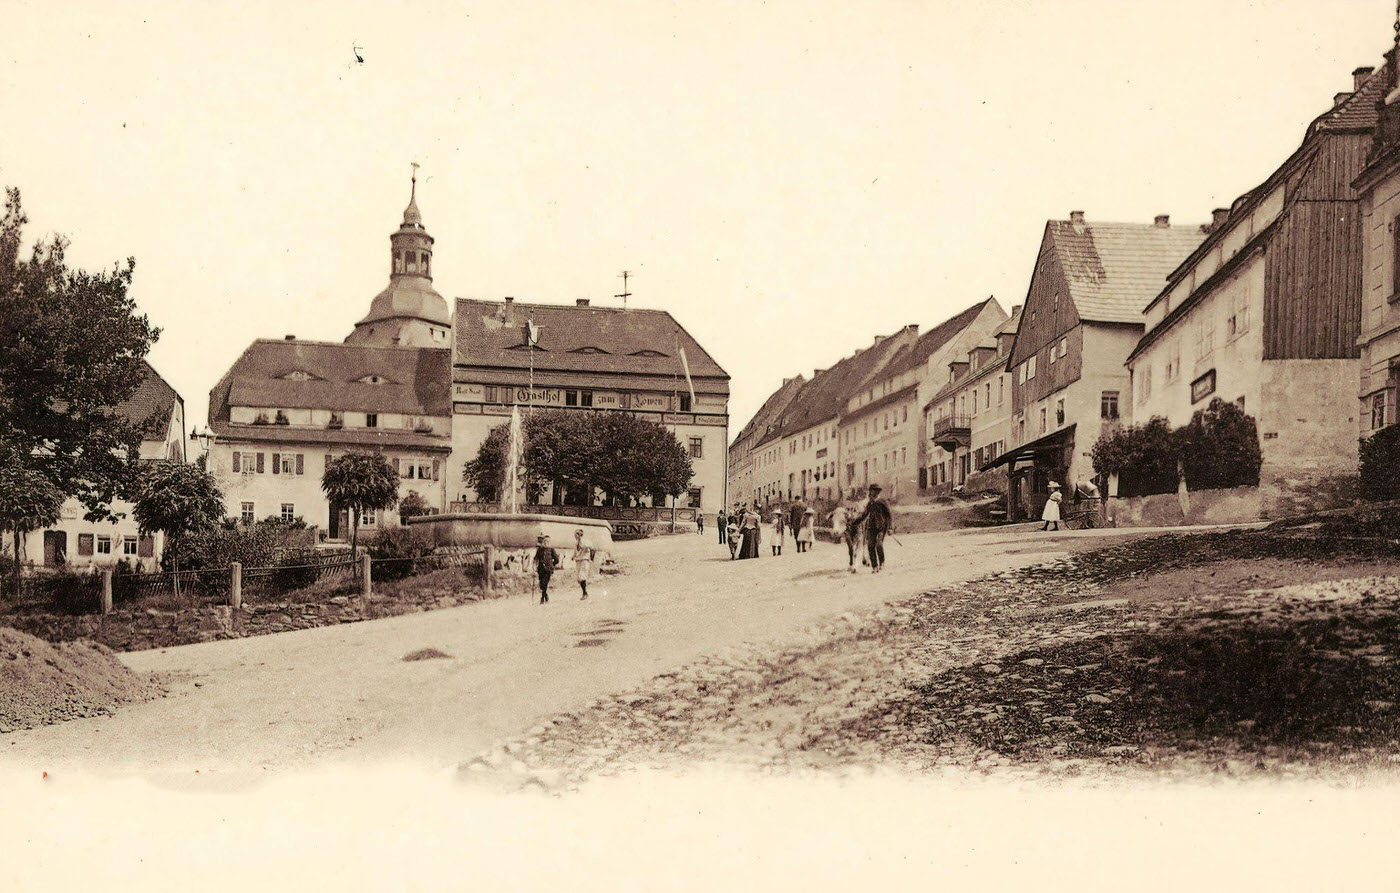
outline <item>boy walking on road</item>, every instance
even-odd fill
[[[535,551],[535,562],[541,594],[540,604],[549,603],[548,587],[554,568],[558,566],[560,562],[558,552],[549,546],[549,537],[541,534],[537,539],[537,547]]]

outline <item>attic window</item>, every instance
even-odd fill
[[[647,349],[636,351],[631,353],[630,356],[639,357],[666,357],[667,355],[659,351]]]
[[[532,350],[538,352],[547,352],[546,349],[538,345],[531,345],[524,343],[523,343],[507,348],[510,350],[527,351]]]
[[[388,384],[392,383],[389,379],[373,374],[356,379],[357,383],[372,384],[376,385],[381,384]]]
[[[593,346],[586,346],[572,349],[570,353],[589,354],[610,354],[609,351]]]
[[[302,370],[294,370],[282,376],[283,380],[301,381],[318,380],[318,377]]]

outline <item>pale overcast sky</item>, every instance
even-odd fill
[[[409,161],[421,163],[419,203],[435,245],[435,285],[444,296],[610,302],[627,267],[636,305],[670,310],[732,376],[731,436],[785,376],[809,372],[908,322],[927,327],[991,293],[1008,306],[1022,303],[1044,221],[1083,208],[1091,220],[1199,222],[1262,179],[1298,145],[1307,121],[1326,109],[1357,66],[1382,64],[1396,10],[1391,0],[1143,0],[958,0],[954,2],[771,2],[375,3],[0,3],[0,183],[21,187],[33,237],[56,231],[71,238],[70,260],[94,268],[134,255],[137,303],[164,331],[150,359],[184,396],[191,420],[204,424],[208,390],[254,337],[342,340],[388,280],[388,239],[407,200]]]

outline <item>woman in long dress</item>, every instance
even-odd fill
[[[756,510],[748,509],[744,515],[742,534],[741,558],[746,559],[759,557],[760,531],[760,519]]]
[[[1055,530],[1058,531],[1061,514],[1060,508],[1063,496],[1060,491],[1060,485],[1054,482],[1049,482],[1049,488],[1050,492],[1042,512],[1042,531],[1048,530],[1051,523],[1055,524]]]

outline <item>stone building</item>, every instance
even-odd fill
[[[1144,311],[1145,333],[1126,361],[1132,377],[1132,419],[1140,422],[1159,415],[1179,427],[1217,397],[1235,403],[1256,419],[1263,454],[1259,510],[1268,518],[1302,509],[1325,508],[1349,495],[1357,466],[1357,413],[1363,270],[1363,227],[1359,196],[1351,184],[1362,170],[1376,124],[1376,109],[1386,75],[1362,67],[1353,73],[1354,90],[1336,96],[1332,106],[1308,126],[1302,145],[1259,185],[1216,213],[1207,237],[1174,271]]]
[[[920,473],[921,488],[933,495],[948,495],[956,486],[973,490],[994,489],[1004,493],[1007,481],[1004,470],[996,469],[981,473],[980,468],[1005,452],[1011,436],[1011,376],[1007,366],[1020,316],[1018,305],[995,333],[948,364],[950,381],[924,405],[927,452],[928,458]]]
[[[1006,467],[1010,478],[1008,510],[1010,519],[1039,516],[1051,481],[1062,483],[1093,475],[1090,451],[1104,424],[1116,424],[1127,415],[1130,380],[1124,363],[1143,333],[1143,307],[1160,292],[1163,282],[1206,237],[1199,226],[1173,227],[1165,214],[1149,224],[1088,222],[1079,210],[1068,219],[1047,221],[1007,367],[1012,374],[1012,428],[1008,449],[981,469]]]
[[[920,488],[920,470],[928,465],[927,438],[922,409],[925,402],[948,382],[948,362],[962,355],[993,332],[1007,319],[1006,312],[993,297],[971,306],[903,346],[883,364],[877,367],[862,385],[846,398],[839,424],[840,454],[844,466],[840,484],[848,497],[857,495],[872,482],[881,485],[887,500],[910,502],[925,494],[927,479]]]
[[[773,392],[736,437],[729,448],[728,489],[728,507],[737,504],[752,504],[760,495],[757,465],[762,454],[754,449],[756,445],[768,441],[785,411],[807,381],[803,375],[785,379],[779,390]]]
[[[1361,197],[1362,283],[1360,316],[1359,401],[1358,413],[1361,438],[1397,422],[1397,393],[1400,389],[1400,79],[1396,48],[1389,50],[1386,64],[1375,76],[1378,87],[1374,92],[1379,118],[1374,140],[1364,168],[1353,184]]]
[[[146,570],[158,569],[164,543],[164,534],[142,535],[132,514],[133,506],[124,500],[116,500],[110,507],[119,520],[98,522],[84,520],[86,510],[77,499],[69,498],[62,504],[60,521],[51,527],[26,534],[20,547],[25,561],[51,568],[64,564],[74,568],[112,565],[124,559]],[[131,398],[115,407],[116,412],[132,423],[141,424],[151,421],[153,427],[140,444],[140,456],[143,461],[184,462],[188,460],[188,439],[183,398],[146,362],[144,378]]]
[[[585,299],[570,305],[523,303],[507,297],[501,301],[458,299],[455,308],[455,352],[452,369],[452,497],[462,503],[476,498],[462,481],[462,466],[474,457],[491,430],[507,421],[514,407],[582,412],[624,411],[666,427],[689,452],[695,474],[689,492],[679,499],[680,519],[692,522],[697,511],[711,519],[725,503],[729,376],[670,314],[659,310],[594,307]],[[546,504],[563,505],[566,497],[546,487],[541,499]],[[596,504],[599,493],[584,497],[586,505]],[[533,327],[538,338],[529,337],[527,326]],[[649,507],[659,512],[668,507],[658,504]]]
[[[370,310],[342,343],[263,338],[250,345],[211,391],[209,403],[209,468],[225,491],[227,515],[246,522],[272,517],[301,518],[333,539],[348,537],[348,514],[342,507],[330,505],[321,489],[322,473],[331,458],[350,451],[380,450],[400,472],[400,498],[417,491],[433,512],[446,508],[452,435],[450,318],[445,300],[432,287],[433,240],[424,228],[416,201],[416,183],[399,229],[390,236],[389,284],[372,300]],[[386,523],[398,523],[396,510],[365,516],[361,525],[370,530]]]
[[[888,336],[875,336],[872,345],[844,358],[828,369],[816,370],[810,380],[800,389],[768,436],[755,445],[755,478],[759,501],[765,504],[809,497],[833,499],[842,494],[843,447],[838,430],[841,414],[850,398],[864,388],[872,375],[882,368],[901,350],[918,339],[918,325],[910,325]]]

